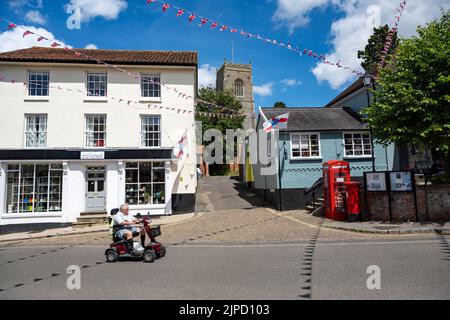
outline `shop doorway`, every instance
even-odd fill
[[[86,206],[85,211],[90,212],[105,212],[106,208],[105,178],[106,174],[104,167],[88,167],[86,173],[86,198],[85,202]]]

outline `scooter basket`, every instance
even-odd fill
[[[159,225],[157,226],[152,227],[151,232],[153,237],[157,237],[161,235],[161,230]]]

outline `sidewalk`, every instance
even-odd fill
[[[74,227],[48,229],[40,231],[30,231],[13,233],[2,235],[0,235],[0,242],[16,241],[63,236],[83,234],[88,233],[105,232],[109,232],[109,227],[106,223],[104,224],[91,226],[89,227],[78,228]],[[193,219],[199,215],[191,212],[187,214],[180,214],[168,216],[164,216],[152,219],[152,225],[172,225],[187,221],[188,220]]]
[[[450,222],[440,224],[431,222],[417,223],[413,222],[407,223],[397,223],[399,224],[384,222],[377,222],[373,221],[367,222],[342,222],[325,219],[323,226],[324,227],[348,231],[365,233],[386,234],[410,234],[433,233],[446,233],[450,234]]]

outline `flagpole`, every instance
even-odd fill
[[[281,158],[280,151],[281,153],[281,148],[284,148],[286,141],[284,141],[283,144],[283,146],[278,148],[278,157],[279,155],[278,164],[278,178],[279,186],[278,190],[279,196],[279,209],[281,212],[283,211],[282,206],[282,191],[281,193],[282,188],[281,169]],[[280,145],[280,130],[276,130],[278,131],[278,145]]]

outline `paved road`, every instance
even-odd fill
[[[112,264],[105,263],[103,254],[110,241],[106,233],[51,238],[6,244],[0,242],[0,299],[133,299],[138,296],[144,299],[384,299],[450,299],[450,238],[439,235],[405,236],[364,235],[334,230],[321,227],[322,219],[296,211],[278,213],[266,208],[237,205],[248,203],[238,192],[232,195],[230,191],[226,202],[230,203],[229,210],[219,210],[224,202],[219,198],[207,201],[216,205],[216,209],[179,224],[164,226],[159,240],[168,246],[168,256],[149,265],[138,261],[123,261]],[[71,264],[81,267],[81,290],[68,290],[66,286],[67,275],[66,270]],[[381,270],[381,290],[368,290],[366,284],[369,275],[365,272],[370,265],[378,265]],[[230,185],[224,187],[231,191]]]
[[[430,239],[372,242],[316,243],[310,263],[308,244],[227,246],[223,245],[196,245],[169,247],[168,256],[149,265],[138,261],[124,261],[112,264],[104,263],[103,255],[104,247],[98,246],[74,247],[61,247],[5,248],[0,251],[1,264],[0,299],[134,299],[139,291],[143,299],[339,299],[448,299],[450,295],[450,253],[442,248],[439,240]],[[66,285],[66,268],[73,263],[81,267],[81,290],[67,290]],[[381,268],[381,290],[368,290],[366,286],[366,267],[374,263]],[[23,261],[17,260],[26,257]]]
[[[197,211],[204,211],[209,212],[236,209],[248,209],[263,206],[264,204],[264,200],[251,193],[241,185],[236,178],[223,176],[214,176],[210,177],[205,177],[199,180],[197,195]]]

